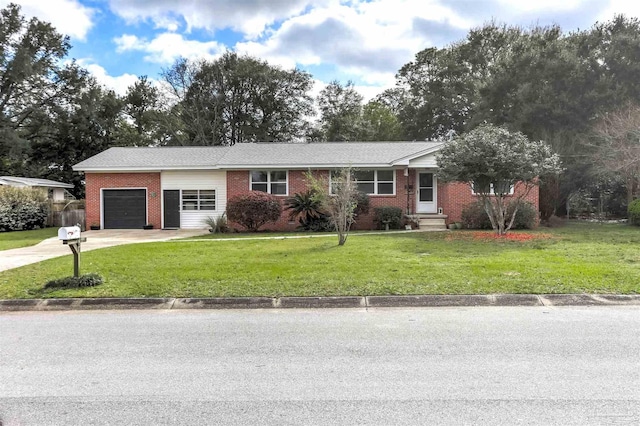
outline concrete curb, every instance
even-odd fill
[[[277,298],[261,297],[213,298],[75,298],[53,299],[12,299],[0,300],[0,311],[56,311],[79,310],[114,310],[137,309],[172,310],[189,309],[253,309],[296,308],[300,309],[315,308],[374,308],[397,307],[461,307],[502,306],[640,306],[640,295],[596,294],[495,294],[491,295],[444,295],[370,296],[304,297],[283,297]]]

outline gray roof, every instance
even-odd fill
[[[0,176],[0,185],[15,186],[41,187],[64,188],[74,188],[74,185],[55,181],[47,179],[33,178],[22,177],[6,176]]]
[[[76,164],[73,168],[77,171],[204,169],[233,169],[262,167],[281,168],[309,168],[354,166],[355,167],[385,167],[408,164],[408,160],[437,151],[444,142],[354,142],[304,143],[245,143],[227,147],[218,146],[206,147],[114,147]]]

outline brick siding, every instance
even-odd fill
[[[454,183],[438,184],[438,205],[443,208],[443,214],[448,214],[447,223],[457,222],[461,220],[462,210],[469,204],[479,201],[479,196],[473,194],[468,184],[455,182]],[[533,204],[536,212],[538,211],[539,203],[539,187],[535,186],[523,200]],[[516,184],[514,191],[514,195],[522,194],[525,189],[523,184]]]
[[[157,228],[161,228],[161,194],[160,173],[86,173],[86,205],[87,225],[100,223],[100,188],[147,188],[148,204],[148,221]],[[416,170],[410,168],[408,176],[404,176],[404,169],[396,169],[396,195],[370,195],[370,212],[357,218],[357,222],[352,229],[375,229],[374,208],[386,206],[400,207],[404,213],[415,213]],[[437,207],[443,209],[443,214],[448,215],[447,223],[460,221],[462,211],[466,205],[477,201],[478,197],[472,194],[468,185],[461,183],[438,184],[437,195]],[[227,171],[227,199],[250,191],[249,171],[245,170]],[[287,197],[307,190],[304,170],[289,170],[288,175],[288,195],[279,197],[284,209],[284,201]],[[278,222],[265,225],[262,229],[288,231],[297,229],[298,221],[289,219],[288,211],[284,211]],[[524,200],[532,203],[537,211],[539,204],[539,189],[535,186]],[[318,176],[328,177],[328,170],[313,172]],[[521,185],[516,185],[515,190],[517,194],[524,189]],[[233,228],[242,229],[238,224],[230,223]],[[407,186],[412,186],[407,195]]]
[[[100,224],[101,197],[100,195],[101,189],[120,188],[147,188],[147,204],[148,208],[147,217],[147,221],[156,228],[160,228],[162,224],[161,217],[161,184],[160,173],[85,173],[86,197],[86,220],[87,226],[95,224]]]
[[[396,171],[396,195],[370,195],[370,210],[368,214],[358,217],[352,229],[374,229],[374,207],[392,206],[399,207],[406,213],[407,203],[406,183],[415,181],[415,172],[406,177],[401,169]],[[305,178],[306,171],[300,170],[288,170],[288,195],[278,196],[283,206],[283,213],[277,222],[264,225],[261,229],[270,230],[295,230],[299,224],[297,219],[290,221],[288,211],[284,211],[284,203],[285,199],[297,193],[305,192],[308,188]],[[244,170],[227,172],[227,191],[228,199],[247,192],[250,190],[249,170]],[[326,179],[328,175],[327,169],[320,171],[314,171],[315,175]],[[229,222],[232,228],[242,229],[239,224]],[[413,194],[410,194],[410,205],[413,206],[414,200]]]

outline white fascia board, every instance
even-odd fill
[[[267,169],[306,170],[308,169],[319,170],[350,167],[357,168],[366,168],[371,169],[390,168],[394,166],[388,163],[380,164],[365,164],[343,163],[338,164],[334,163],[332,164],[308,164],[304,165],[296,164],[269,164],[257,165],[253,164],[225,165],[221,165],[219,169],[228,170],[245,170],[256,169],[254,170]]]
[[[220,170],[220,167],[192,166],[165,166],[159,167],[120,167],[116,168],[94,167],[85,167],[79,168],[73,167],[73,170],[77,172],[104,173],[116,173],[139,172],[159,172],[169,170]]]
[[[303,165],[297,164],[264,164],[260,165],[252,164],[242,164],[209,166],[189,166],[135,167],[117,167],[112,168],[98,167],[85,167],[79,168],[73,167],[73,170],[77,172],[102,173],[151,172],[158,172],[170,170],[186,171],[191,170],[249,170],[272,169],[295,170],[303,170],[312,169],[317,170],[350,167],[364,169],[380,169],[403,165],[404,164],[388,163],[370,163],[364,164],[344,163],[334,164],[307,164]]]
[[[445,144],[443,141],[442,143],[411,155],[400,158],[392,162],[392,165],[404,166],[408,166],[410,161],[416,158],[427,155],[431,154],[440,150]]]

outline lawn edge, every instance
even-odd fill
[[[48,299],[0,299],[0,312],[21,311],[112,310],[178,310],[201,309],[282,309],[347,308],[429,307],[479,307],[486,306],[501,307],[527,306],[531,307],[558,306],[640,306],[640,295],[604,294],[491,294],[487,295],[408,295],[366,296],[304,297],[282,297],[276,298],[264,297],[176,298],[70,298]]]

